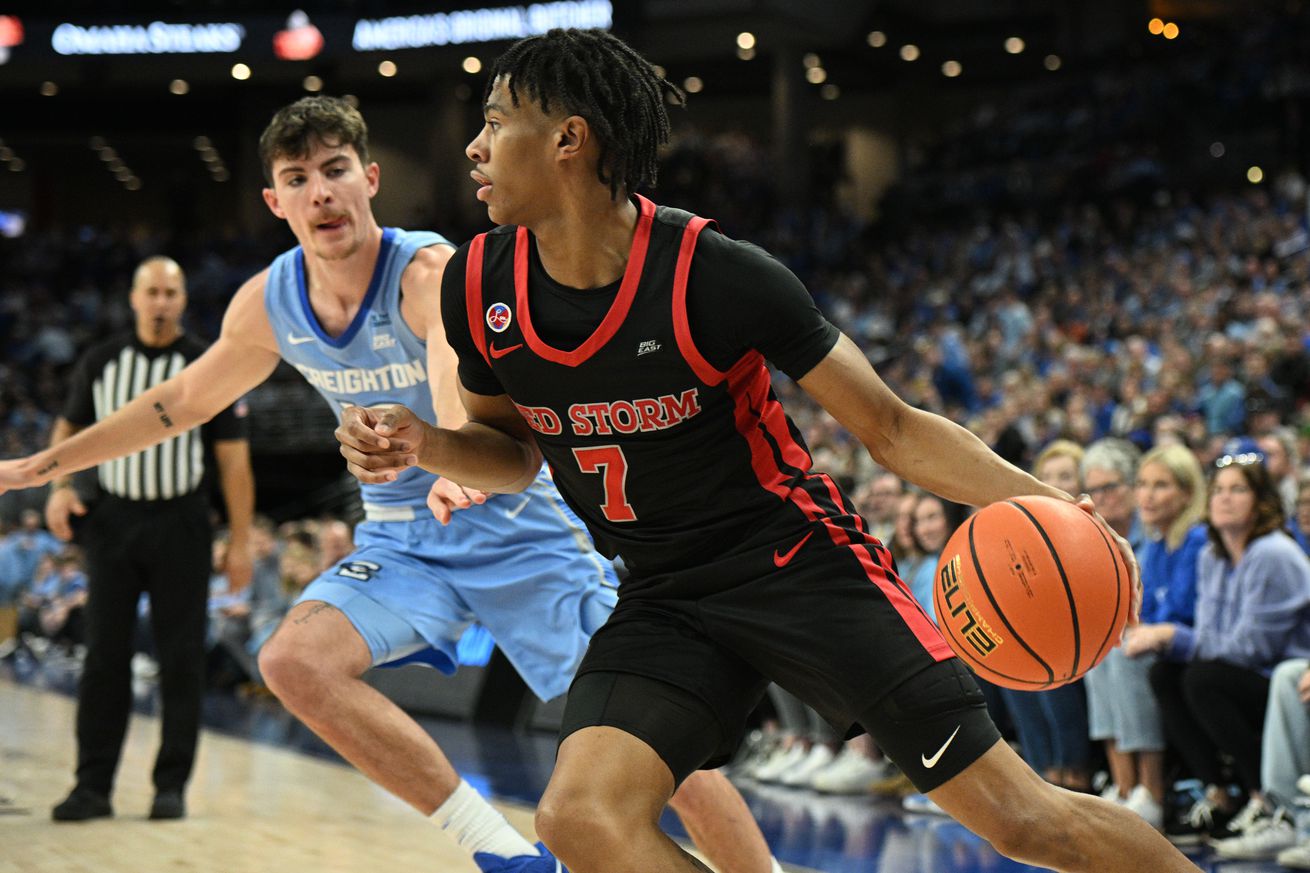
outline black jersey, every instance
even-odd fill
[[[819,518],[851,513],[830,478],[810,473],[811,457],[798,430],[785,415],[772,390],[766,354],[796,379],[808,372],[834,346],[839,332],[821,316],[798,279],[760,249],[721,237],[706,220],[638,198],[639,218],[625,275],[615,288],[578,292],[554,284],[534,260],[533,240],[525,228],[503,227],[475,238],[446,266],[442,311],[449,340],[460,359],[460,378],[467,390],[487,395],[508,394],[532,428],[561,493],[587,525],[602,553],[621,556],[635,577],[681,569],[728,552],[765,526],[801,526]],[[608,309],[588,319],[587,308],[598,303]]]

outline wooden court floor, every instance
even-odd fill
[[[414,811],[348,767],[295,752],[204,731],[188,795],[188,819],[155,823],[145,819],[154,793],[149,776],[159,731],[156,717],[132,716],[114,796],[115,818],[82,823],[53,823],[48,812],[71,788],[75,754],[73,732],[74,702],[65,696],[15,684],[0,677],[0,796],[10,801],[0,807],[0,873],[338,873],[440,873],[478,870],[467,855]],[[531,835],[532,811],[526,807],[497,804],[516,827]]]

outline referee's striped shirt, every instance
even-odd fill
[[[155,349],[142,344],[132,331],[98,344],[87,351],[76,365],[62,416],[72,424],[83,428],[103,419],[145,391],[174,376],[206,350],[203,343],[185,334],[168,346]],[[208,449],[213,440],[246,439],[245,401],[239,401],[206,424],[130,456],[106,462],[99,466],[99,482],[104,491],[121,498],[136,501],[170,500],[198,492],[205,480]]]

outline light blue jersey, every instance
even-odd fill
[[[356,551],[310,584],[298,599],[328,602],[342,611],[369,645],[375,666],[420,662],[452,674],[456,666],[456,643],[473,620],[484,626],[538,697],[549,699],[566,691],[592,633],[607,619],[615,604],[617,583],[612,565],[596,552],[583,526],[563,501],[544,469],[524,493],[492,496],[484,504],[455,512],[450,525],[439,525],[425,505],[435,475],[413,467],[391,483],[361,486],[367,519],[355,529]],[[407,326],[400,311],[400,277],[419,249],[448,242],[438,234],[387,228],[366,296],[350,326],[337,338],[324,332],[310,304],[302,249],[297,247],[279,256],[270,267],[265,286],[265,305],[282,354],[339,413],[348,405],[404,404],[429,423],[435,423],[424,341]]]
[[[303,251],[299,246],[280,255],[271,265],[265,288],[265,304],[283,359],[296,368],[339,414],[346,407],[397,403],[405,405],[430,423],[435,423],[424,340],[414,335],[400,313],[400,278],[420,248],[450,243],[440,234],[385,228],[376,266],[361,307],[346,331],[336,338],[324,332],[309,302]],[[435,476],[417,467],[404,471],[395,483],[360,485],[365,503],[378,506],[423,505]]]

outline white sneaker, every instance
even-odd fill
[[[1162,830],[1164,815],[1162,805],[1156,802],[1147,788],[1139,783],[1132,791],[1126,801],[1122,801],[1122,805],[1137,814],[1157,830]]]
[[[870,792],[873,786],[888,776],[888,765],[884,762],[878,762],[859,752],[845,749],[836,759],[833,764],[813,776],[811,784],[814,789],[820,792],[830,794],[864,794]]]
[[[822,744],[813,745],[807,755],[796,765],[781,775],[779,779],[780,784],[796,787],[809,786],[815,774],[832,763],[836,756],[832,749]]]
[[[1275,862],[1284,867],[1301,870],[1310,870],[1310,841],[1279,852]]]
[[[761,765],[752,774],[754,779],[764,782],[777,782],[783,774],[800,763],[808,754],[808,750],[798,743],[788,748],[779,748]]]
[[[1275,858],[1279,853],[1297,845],[1295,828],[1284,809],[1279,808],[1271,815],[1267,814],[1257,818],[1248,825],[1240,835],[1212,842],[1211,846],[1219,857],[1236,860],[1263,860]]]
[[[1122,806],[1128,802],[1128,798],[1123,797],[1120,792],[1118,784],[1111,782],[1100,792],[1100,797],[1105,800]]]
[[[915,793],[902,797],[902,806],[905,811],[917,814],[928,814],[944,816],[949,815],[927,795]]]
[[[1227,824],[1223,836],[1216,838],[1212,836],[1210,842],[1221,842],[1246,833],[1258,822],[1271,816],[1262,799],[1252,796],[1245,805]]]

